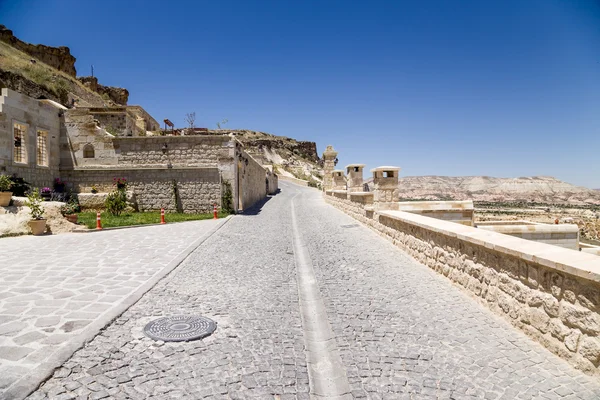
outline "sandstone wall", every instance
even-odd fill
[[[60,138],[60,165],[61,169],[76,168],[90,166],[103,166],[114,165],[118,164],[117,155],[118,148],[115,149],[114,136],[98,126],[93,117],[86,109],[73,109],[65,112],[65,119],[64,128]],[[84,150],[87,146],[91,146],[94,150],[94,158],[84,158]]]
[[[265,197],[267,193],[266,186],[266,170],[250,156],[244,153],[243,154],[244,160],[248,160],[247,165],[245,161],[241,162],[241,169],[237,172],[240,174],[241,192],[241,209],[245,210],[253,206],[257,202]]]
[[[577,368],[595,375],[600,375],[600,257],[458,224],[400,211],[385,211],[373,212],[368,206],[342,198],[329,191],[325,195],[326,201],[364,223],[405,251],[418,261],[446,277],[472,295],[482,303]]]
[[[469,226],[474,226],[474,207],[473,202],[469,200],[470,201],[420,201],[398,202],[398,208],[399,210],[413,213],[429,217],[458,223]]]
[[[167,136],[145,137],[121,137],[114,139],[119,149],[118,164],[122,166],[164,166],[168,164],[175,166],[200,167],[205,166],[216,166],[221,158],[230,157],[233,144],[230,137],[226,135],[218,136],[199,136]]]
[[[212,212],[214,203],[221,204],[221,182],[218,168],[214,167],[208,168],[158,168],[136,169],[108,168],[91,168],[62,171],[61,175],[68,185],[75,192],[90,193],[92,186],[96,186],[100,192],[109,192],[114,190],[114,178],[126,178],[128,183],[128,189],[134,193],[134,201],[138,207],[139,211],[148,211],[164,209],[171,212],[180,211],[188,213],[205,213]]]
[[[24,179],[35,187],[52,187],[53,180],[59,176],[59,165],[60,161],[59,140],[61,119],[59,115],[60,109],[35,99],[5,88],[1,91],[0,102],[0,174],[16,175]],[[13,127],[14,121],[28,126],[25,139],[26,153],[26,163],[16,163],[13,159],[14,140]],[[36,161],[37,143],[37,129],[42,129],[48,132],[47,138],[48,166],[38,166]]]
[[[571,224],[561,224],[557,225],[543,224],[513,225],[488,225],[484,222],[477,225],[478,229],[483,229],[538,242],[550,244],[568,249],[579,250],[579,229],[577,225]]]

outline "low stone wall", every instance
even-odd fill
[[[399,210],[413,213],[429,217],[453,222],[469,226],[474,226],[474,206],[472,201],[468,200],[469,201],[419,201],[399,202],[398,204]]]
[[[560,224],[556,225],[532,223],[521,225],[514,225],[516,224],[506,225],[494,224],[490,225],[485,222],[477,223],[478,228],[503,234],[543,243],[551,244],[557,246],[575,250],[579,250],[579,227],[574,224]]]
[[[329,193],[324,196],[326,201],[364,223],[388,239],[423,264],[428,266],[449,279],[475,297],[482,303],[577,368],[594,375],[600,375],[600,257],[523,239],[401,211],[380,211],[375,213],[359,203],[333,196]]]
[[[221,182],[218,168],[159,168],[137,169],[117,169],[113,168],[95,169],[88,169],[62,170],[61,175],[75,193],[91,193],[91,187],[95,186],[101,192],[109,192],[114,190],[113,178],[126,178],[128,183],[128,189],[134,193],[137,206],[140,211],[150,211],[164,209],[171,212],[180,211],[188,213],[199,213],[212,212],[214,203],[221,204]]]

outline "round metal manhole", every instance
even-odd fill
[[[171,342],[188,341],[200,339],[210,335],[216,330],[217,326],[216,322],[208,318],[200,316],[174,316],[170,317],[163,317],[150,322],[144,328],[144,333],[149,337],[155,340],[159,340],[167,342]]]

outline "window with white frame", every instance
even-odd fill
[[[15,122],[13,125],[14,139],[13,155],[13,159],[15,163],[27,163],[26,138],[27,130],[27,126],[23,124]]]
[[[47,144],[48,140],[48,132],[44,130],[37,130],[37,166],[48,166],[48,148]]]

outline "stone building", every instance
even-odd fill
[[[235,137],[228,135],[146,136],[147,131],[160,129],[158,123],[140,106],[68,109],[50,100],[37,100],[9,89],[2,89],[0,100],[0,173],[15,174],[37,187],[52,186],[53,179],[60,178],[67,182],[67,187],[82,198],[97,197],[102,198],[103,194],[91,195],[92,186],[105,193],[114,189],[114,178],[126,178],[134,203],[141,212],[163,208],[168,211],[211,212],[214,203],[221,205],[223,198],[230,197],[233,209],[239,211],[250,207],[269,193],[277,192],[277,176],[254,160]]]

